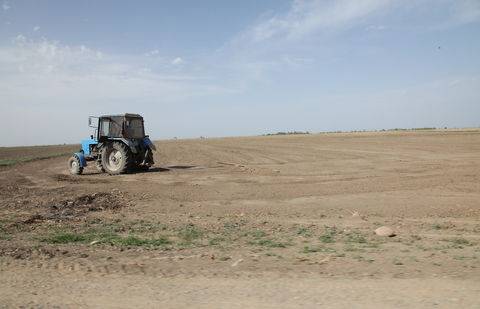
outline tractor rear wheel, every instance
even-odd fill
[[[70,173],[74,175],[78,175],[82,174],[83,170],[83,168],[81,165],[79,158],[77,156],[73,156],[69,158],[68,162],[68,166]]]
[[[120,142],[114,142],[105,146],[102,151],[102,165],[105,171],[110,174],[120,174],[128,172],[131,165],[132,159],[132,154],[130,150],[124,143]]]

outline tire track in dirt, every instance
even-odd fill
[[[157,269],[136,263],[108,263],[104,264],[94,263],[86,259],[82,261],[74,260],[69,261],[53,259],[54,260],[28,261],[17,261],[2,259],[0,262],[0,266],[2,270],[14,268],[37,269],[50,271],[54,271],[60,273],[70,273],[85,276],[103,276],[112,274],[125,275],[130,275],[134,274],[139,275],[145,275],[147,274],[156,275],[161,272]]]
[[[96,277],[100,277],[112,275],[138,275],[154,277],[193,277],[199,275],[209,275],[210,269],[199,269],[195,270],[189,269],[172,267],[172,263],[176,265],[179,262],[190,260],[198,260],[206,257],[198,254],[196,255],[184,256],[180,255],[174,256],[158,257],[148,260],[133,262],[102,262],[98,260],[92,261],[87,258],[65,259],[56,258],[40,260],[22,260],[7,258],[0,258],[0,272],[10,269],[18,269],[16,268],[28,269],[34,272],[37,269],[42,271],[55,272],[59,274],[72,274],[80,276]]]

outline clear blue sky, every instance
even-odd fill
[[[480,127],[480,0],[350,0],[288,1],[284,0],[200,1],[0,1],[0,146],[79,142],[91,133],[87,125],[87,115],[133,112],[144,114],[148,131],[153,138],[246,135],[295,130],[317,131],[422,127]]]

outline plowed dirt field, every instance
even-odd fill
[[[455,130],[348,133],[158,141],[155,156],[156,165],[148,172],[111,176],[97,172],[93,164],[80,176],[68,175],[65,156],[77,146],[63,146],[0,148],[0,190],[0,308],[18,307],[181,308],[400,308],[480,308],[480,130]],[[381,226],[392,227],[396,237],[375,236],[374,230]]]

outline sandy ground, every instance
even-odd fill
[[[480,308],[480,129],[449,131],[423,131],[329,134],[162,141],[157,143],[156,164],[150,172],[113,176],[98,173],[93,166],[80,176],[70,176],[66,170],[66,157],[49,158],[0,168],[0,307],[70,307],[255,308],[353,308],[453,308]],[[45,157],[65,152],[69,145],[36,148],[0,148],[0,160],[40,154]],[[381,237],[374,234],[374,229],[385,225],[394,229],[396,237]]]

